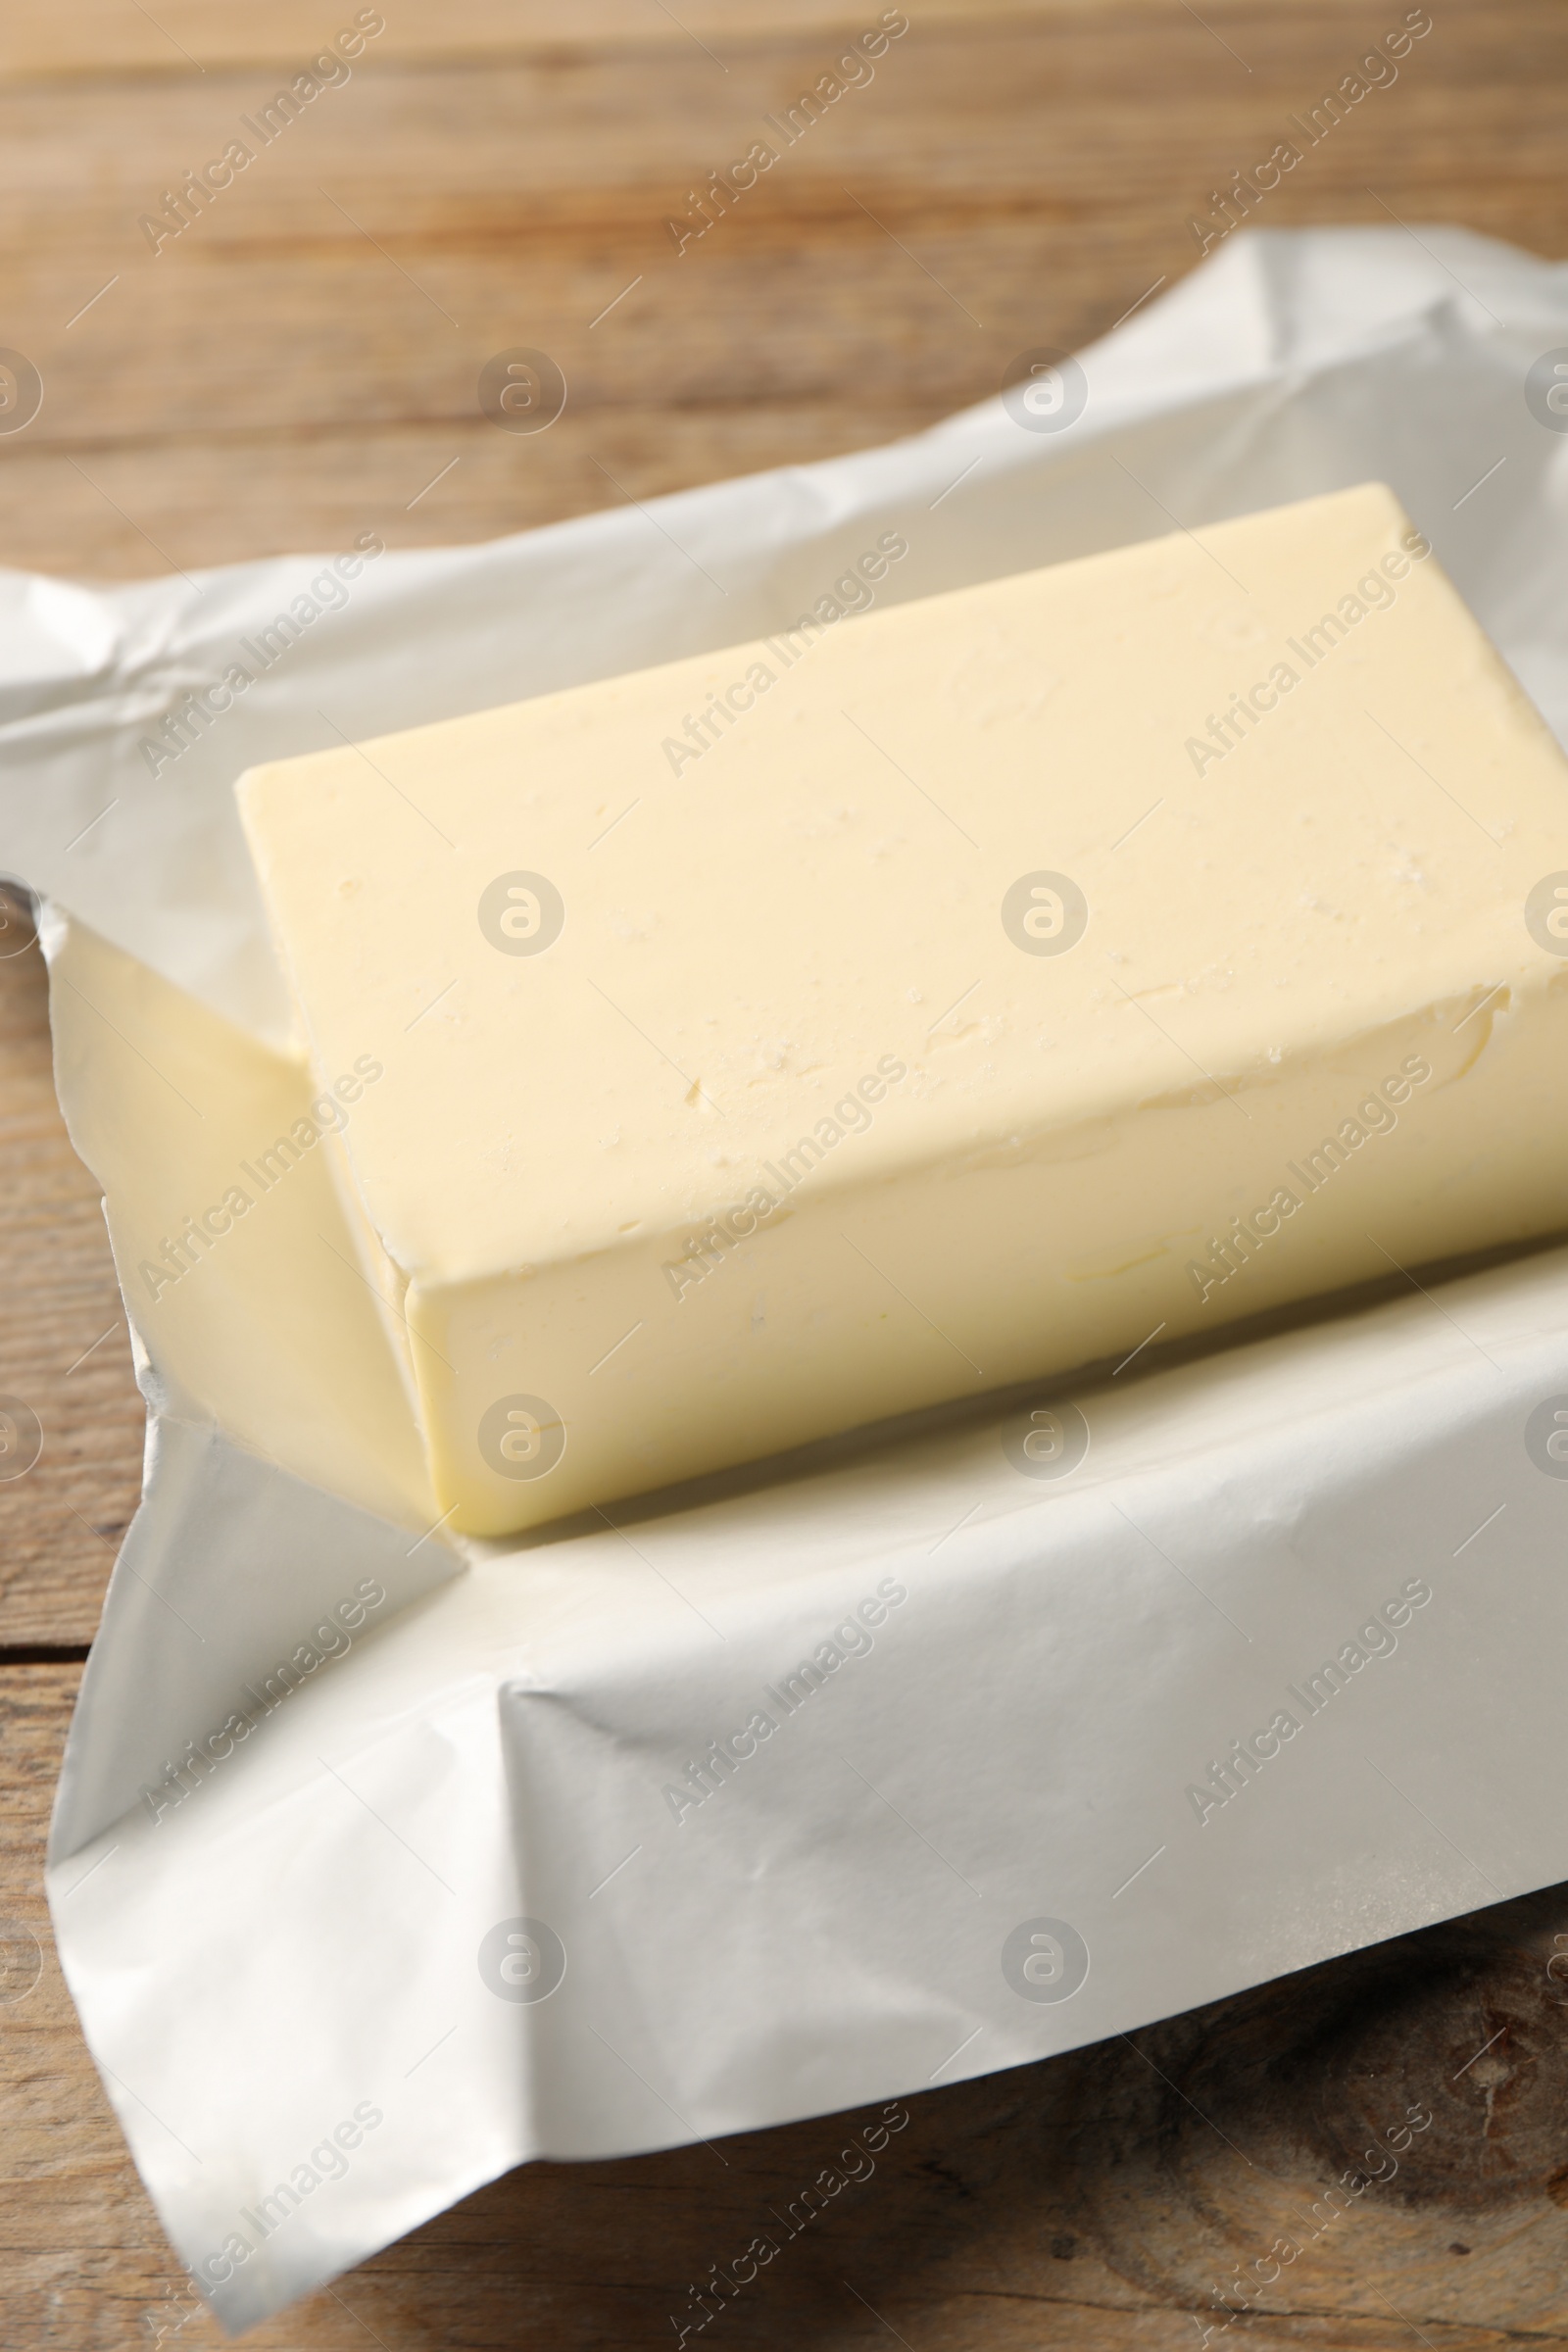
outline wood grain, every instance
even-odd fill
[[[254,61],[254,12],[153,12],[200,54],[196,16],[220,49],[206,69],[151,63],[158,30],[124,0],[97,4],[142,60],[136,75],[85,70],[81,39],[62,23],[57,71],[0,80],[0,206],[13,228],[0,273],[4,338],[41,370],[44,407],[26,430],[0,437],[11,563],[124,576],[330,543],[371,524],[404,546],[513,529],[768,464],[802,462],[910,430],[993,390],[1022,349],[1084,342],[1199,259],[1191,223],[1237,168],[1250,169],[1400,13],[1350,1],[1220,0],[1200,21],[1176,3],[930,11],[702,238],[677,255],[665,222],[843,48],[831,25],[732,4],[692,22],[720,62],[648,0],[617,0],[592,35],[567,44],[536,8],[508,29],[481,9],[488,54],[416,52],[445,22],[430,6],[396,12],[396,25],[155,256],[137,220],[276,91],[292,35],[264,64],[221,60],[225,24]],[[1453,219],[1552,252],[1568,228],[1558,153],[1568,19],[1545,0],[1464,0],[1258,208],[1256,222]],[[489,355],[522,344],[552,353],[570,386],[565,415],[536,438],[500,433],[477,412],[476,377]],[[36,5],[18,14],[39,42],[51,21]],[[838,32],[877,18],[841,9]]]
[[[130,1351],[96,1185],[70,1148],[53,1090],[43,961],[35,946],[0,958],[0,1401],[19,1398],[42,1426],[42,1454],[22,1477],[0,1477],[0,1655],[17,1645],[79,1645],[92,1638],[109,1570],[138,1494],[144,1414],[130,1369]],[[21,934],[16,922],[0,929],[0,948]]]
[[[908,31],[728,217],[678,255],[664,223],[881,10],[826,0],[403,0],[341,87],[323,92],[187,230],[153,254],[137,219],[355,15],[289,0],[241,11],[207,0],[24,0],[0,25],[0,345],[26,353],[45,380],[40,416],[0,444],[10,564],[110,579],[344,542],[372,526],[396,546],[478,538],[678,487],[886,441],[990,393],[1017,351],[1087,340],[1199,258],[1191,221],[1404,11],[1342,0],[922,0]],[[1138,2352],[1237,2339],[1328,2352],[1568,2341],[1568,2021],[1551,1965],[1568,1899],[1561,1889],[1394,1943],[1075,2056],[910,2099],[908,2127],[690,2343]],[[38,1414],[45,1450],[25,1478],[0,1480],[0,2240],[7,2277],[5,2344],[26,2352],[220,2340],[190,2303],[85,2052],[54,1958],[37,1880],[47,1810],[77,1669],[19,1659],[85,1644],[137,1486],[142,1419],[93,1183],[72,1154],[52,1096],[42,968],[7,921],[0,936],[0,1389]],[[692,2299],[863,2127],[853,2115],[624,2164],[530,2167],[489,2187],[249,2339],[270,2352],[672,2344]],[[1555,0],[1439,1],[1431,34],[1270,197],[1258,222],[1454,220],[1552,255],[1568,247],[1562,154],[1568,18]],[[483,360],[516,343],[550,350],[570,384],[561,422],[532,440],[497,432],[476,408]],[[1387,2165],[1389,2135],[1411,2105],[1433,2118]]]

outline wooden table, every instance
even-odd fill
[[[0,28],[0,345],[23,351],[44,379],[38,419],[0,443],[8,563],[94,579],[384,536],[394,546],[476,538],[742,471],[879,443],[991,392],[1015,353],[1091,337],[1199,258],[1192,222],[1405,12],[1327,0],[910,0],[911,26],[709,234],[678,249],[667,220],[697,220],[690,198],[881,13],[874,0],[391,0],[351,73],[305,104],[175,235],[139,225],[357,16],[284,0],[243,10],[212,0],[21,0]],[[1367,2347],[1568,2339],[1568,1992],[1548,1970],[1568,1905],[1562,1889],[1416,1936],[1086,2053],[920,2096],[877,2167],[710,2324],[706,2340],[744,2346],[1198,2347],[1239,2264],[1279,2272],[1230,2323],[1255,2343]],[[38,1864],[58,1752],[108,1571],[136,1495],[142,1418],[93,1185],[68,1146],[51,1091],[42,971],[25,954],[0,962],[0,1391],[27,1398],[48,1436],[37,1470],[0,1489],[0,1909],[13,1918],[0,1985],[0,2223],[7,2348],[125,2346],[176,2326],[181,2346],[220,2340],[190,2304],[81,2045],[49,1942]],[[514,2173],[256,2334],[264,2347],[628,2347],[672,2343],[690,2294],[837,2153],[852,2125],[830,2118],[670,2156]],[[1267,201],[1263,222],[1457,220],[1552,256],[1568,247],[1563,139],[1568,22],[1560,0],[1432,0],[1432,32]],[[519,344],[554,354],[572,385],[566,415],[536,438],[495,431],[474,404],[482,362]],[[1407,2105],[1433,2121],[1339,2219],[1310,2208]]]

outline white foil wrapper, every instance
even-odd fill
[[[1568,734],[1568,439],[1545,396],[1568,344],[1566,272],[1456,230],[1245,233],[1056,377],[886,450],[699,491],[478,548],[379,555],[339,595],[303,557],[106,591],[7,574],[0,713],[0,862],[45,897],[60,1093],[75,1143],[102,1182],[150,1413],[144,1496],[112,1581],[63,1770],[49,1875],[59,1951],[111,2100],[175,2247],[231,2330],[256,2323],[520,2160],[640,2151],[906,2094],[1089,2041],[1568,1873],[1568,1834],[1547,1763],[1566,1654],[1568,1250],[1171,1364],[1150,1356],[1074,1391],[1057,1451],[1016,1395],[933,1414],[615,1511],[616,1528],[457,1546],[431,1526],[417,1441],[324,1161],[305,1160],[265,1203],[267,1246],[220,1246],[156,1307],[135,1280],[134,1232],[175,1229],[307,1101],[230,793],[245,766],[760,636],[794,618],[889,528],[909,543],[882,595],[921,595],[1380,477],[1393,485],[1561,739]],[[322,609],[179,758],[151,768],[142,744],[192,688],[214,685],[302,594]]]

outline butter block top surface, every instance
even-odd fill
[[[1236,1095],[1421,1008],[1547,987],[1568,969],[1526,926],[1529,892],[1568,858],[1568,764],[1389,490],[1374,484],[1277,510],[377,740],[253,769],[238,788],[243,819],[315,1063],[332,1072],[373,1053],[387,1076],[358,1103],[343,1141],[367,1216],[396,1266],[428,1285],[576,1259],[719,1212],[883,1063],[901,1068],[868,1125],[812,1175],[822,1187],[1020,1153],[1068,1154],[1130,1106]]]

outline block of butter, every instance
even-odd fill
[[[249,773],[239,788],[244,824],[318,1083],[371,1055],[385,1074],[347,1106],[332,1147],[351,1218],[422,1430],[434,1490],[454,1528],[492,1537],[956,1395],[1052,1377],[1317,1291],[1568,1222],[1568,764],[1391,494],[1377,484],[830,624],[816,608],[764,641]],[[1070,1467],[1068,1422],[1045,1410],[1020,1469]]]

